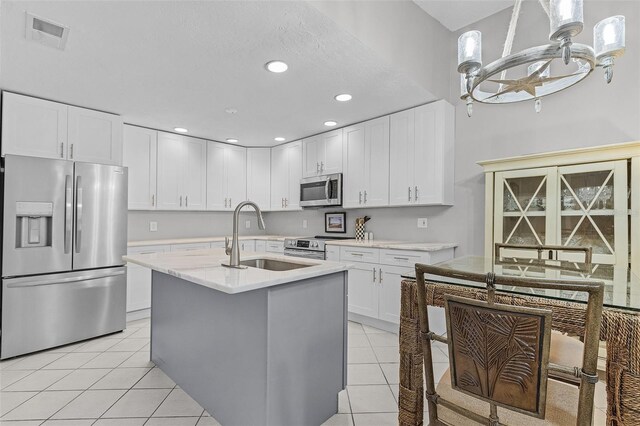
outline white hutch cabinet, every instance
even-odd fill
[[[486,200],[485,256],[491,258],[494,252],[494,243],[537,245],[585,246],[593,248],[593,263],[596,268],[623,268],[629,265],[636,272],[640,271],[640,142],[626,143],[479,162],[485,168]],[[563,253],[561,260],[576,261],[573,254]]]

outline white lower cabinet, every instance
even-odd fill
[[[265,250],[266,252],[270,252],[282,254],[284,253],[284,242],[282,241],[266,241],[266,246]]]
[[[255,243],[255,251],[258,252],[266,252],[266,241],[262,240],[256,240]]]
[[[151,270],[145,267],[139,265],[127,263],[127,292],[126,312],[133,312],[151,308]],[[167,252],[170,250],[170,246],[148,246],[144,247],[128,248],[128,254],[147,254]]]
[[[346,246],[339,249],[339,261],[354,264],[353,268],[349,270],[348,283],[348,312],[376,320],[372,325],[376,326],[386,323],[398,325],[400,322],[401,284],[403,275],[413,276],[415,263],[432,264],[453,258],[454,249],[450,248],[434,252],[384,249],[365,247],[350,247]],[[329,245],[327,249],[327,258],[332,251],[331,257],[336,260],[336,248]]]
[[[241,251],[244,252],[255,252],[256,250],[256,241],[254,240],[240,240],[239,242]]]

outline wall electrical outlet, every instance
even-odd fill
[[[427,218],[418,218],[417,223],[417,227],[420,228],[426,229],[428,226],[428,222]]]
[[[152,232],[156,232],[158,228],[157,226],[157,222],[155,221],[150,221],[149,224],[149,231]]]
[[[251,225],[251,221],[250,220],[246,220],[245,223],[245,227],[246,229],[250,229]]]
[[[308,223],[309,222],[305,219],[303,219],[302,224],[303,229],[307,229]]]

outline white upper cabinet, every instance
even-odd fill
[[[377,207],[389,205],[389,117],[387,116],[344,128],[343,159],[344,163],[343,204],[344,208],[357,207]]]
[[[206,197],[206,141],[174,134],[158,132],[157,171],[157,208],[164,210],[204,210]]]
[[[257,204],[263,211],[270,210],[271,196],[271,150],[268,148],[249,148],[247,151],[247,199]]]
[[[125,125],[123,132],[123,165],[128,167],[128,206],[129,210],[151,210],[156,208],[156,177],[157,155],[157,131],[140,127]]]
[[[333,131],[314,136],[303,140],[303,169],[302,173],[303,177],[311,177],[321,175],[337,173],[341,173],[343,169],[343,129],[338,129]]]
[[[76,107],[68,106],[68,159],[77,161],[117,165],[122,164],[122,131],[123,123],[120,116]]]
[[[246,148],[232,146],[216,142],[209,141],[207,149],[207,210],[233,210],[237,204],[246,199]]]
[[[2,156],[9,154],[50,158],[66,158],[67,138],[67,105],[5,92],[3,92],[2,125]]]
[[[398,206],[405,205],[453,205],[454,167],[454,108],[444,100],[432,103],[391,115],[390,133],[390,204]]]
[[[116,115],[70,106],[63,104],[6,92],[3,93],[2,155],[10,154],[51,158],[59,158],[79,161],[118,165],[122,164],[122,119]]]
[[[302,154],[302,141],[298,141],[275,147],[271,149],[271,210],[295,210],[300,208],[299,202],[300,194],[300,180],[302,177],[303,161]]]

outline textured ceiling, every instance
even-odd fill
[[[191,135],[218,140],[237,137],[244,146],[266,146],[276,144],[272,139],[277,135],[292,140],[328,130],[322,122],[334,119],[341,126],[434,100],[432,95],[389,64],[381,63],[378,57],[351,34],[305,2],[131,1],[127,2],[109,1],[1,1],[0,85],[2,89],[120,114],[127,123],[168,130],[185,126]],[[25,10],[71,27],[66,49],[62,51],[27,41],[24,34]],[[264,64],[271,59],[280,59],[289,63],[289,71],[282,75],[264,71]],[[345,91],[355,96],[350,103],[337,103],[332,97]],[[224,113],[227,108],[237,108],[237,114]]]
[[[514,0],[412,0],[420,7],[450,30],[454,31],[476,22],[507,8],[513,6]]]

